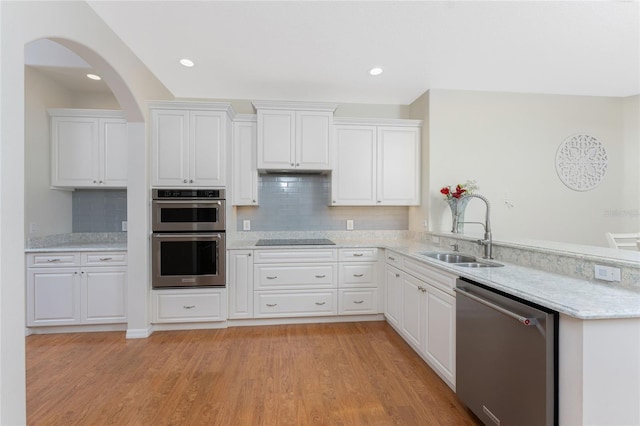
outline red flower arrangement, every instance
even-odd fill
[[[466,183],[456,185],[455,188],[448,186],[443,187],[440,191],[447,199],[455,198],[457,199],[461,198],[464,194],[471,194],[474,190],[478,189],[476,182],[469,179]]]

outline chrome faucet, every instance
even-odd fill
[[[473,197],[481,199],[486,205],[486,212],[485,223],[479,222],[457,222],[457,220],[455,224],[456,228],[459,224],[481,224],[484,228],[484,238],[480,240],[476,240],[478,244],[484,247],[484,259],[493,259],[492,254],[492,236],[490,224],[490,204],[487,198],[481,195],[477,194],[469,194],[465,197]]]

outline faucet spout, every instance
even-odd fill
[[[484,248],[484,259],[493,259],[492,252],[492,235],[490,223],[490,204],[487,198],[481,195],[477,194],[469,194],[465,197],[472,197],[481,199],[486,205],[486,210],[485,223],[477,222],[458,222],[461,223],[475,223],[483,225],[484,229],[484,237],[482,240],[478,240],[478,244],[482,245]]]

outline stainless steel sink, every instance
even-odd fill
[[[431,258],[458,266],[470,268],[500,267],[505,266],[495,262],[493,262],[482,260],[478,260],[475,256],[458,253],[446,252],[422,252],[418,254]]]
[[[420,254],[434,259],[448,263],[462,263],[475,262],[477,257],[462,254],[454,253],[430,252],[420,253]]]
[[[473,262],[468,262],[456,263],[456,267],[457,266],[472,268],[476,268],[495,267],[501,267],[505,265],[493,262],[479,261],[475,261]]]

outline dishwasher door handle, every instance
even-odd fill
[[[527,318],[506,309],[500,306],[490,302],[484,299],[474,295],[461,288],[455,287],[454,291],[467,297],[490,308],[502,313],[512,318],[517,320],[526,326],[537,326],[538,322],[536,318]]]

